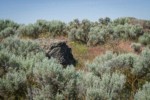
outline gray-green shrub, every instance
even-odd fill
[[[32,38],[38,38],[40,34],[48,34],[48,35],[53,37],[61,35],[66,35],[66,24],[60,21],[55,20],[51,21],[41,20],[37,20],[37,22],[33,24],[24,25],[20,26],[18,30],[17,31],[20,36],[24,37],[24,36]]]
[[[107,52],[105,55],[101,56],[95,58],[92,63],[87,63],[87,65],[88,69],[94,73],[96,75],[101,76],[103,73],[108,72],[113,68],[125,68],[123,67],[131,68],[133,67],[137,60],[138,56],[134,54],[128,53],[130,54],[122,54],[118,55],[114,54],[111,52]]]
[[[20,39],[16,37],[17,38],[10,37],[8,38],[7,38],[0,43],[0,49],[8,49],[6,50],[10,51],[16,55],[19,55],[26,56],[27,54],[33,52],[31,53],[36,53],[42,51],[42,50],[38,44],[29,40],[20,40]]]
[[[12,99],[12,100],[24,98],[25,99],[27,91],[27,80],[25,71],[19,70],[21,71],[14,71],[16,70],[9,72],[4,76],[1,78],[0,79],[0,88],[1,94],[0,92],[0,97],[5,100]]]
[[[106,34],[105,30],[100,29],[102,28],[97,27],[94,27],[90,28],[90,29],[88,37],[89,41],[88,39],[88,44],[92,45],[103,44],[105,41]]]
[[[0,32],[6,28],[9,27],[14,28],[12,29],[17,29],[19,26],[20,25],[12,21],[7,19],[5,20],[0,19]]]
[[[139,53],[141,50],[141,44],[139,43],[132,43],[131,45],[131,49],[132,47],[134,51]]]
[[[86,93],[86,99],[89,100],[112,100],[121,98],[119,96],[119,95],[121,91],[123,88],[124,84],[126,81],[125,76],[123,74],[115,73],[112,74],[108,73],[104,73],[101,78],[99,77],[94,76],[91,74],[90,73],[87,77],[86,75],[87,80],[85,82],[87,90]]]
[[[138,90],[134,97],[134,100],[149,100],[150,98],[150,83],[148,82],[146,82],[142,87],[142,88]]]
[[[150,71],[150,50],[149,49],[145,49],[145,51],[144,49],[138,58],[137,56],[137,60],[133,67],[133,68],[132,72],[138,76],[142,77],[147,76]]]
[[[144,45],[149,45],[150,43],[150,34],[148,33],[143,33],[145,34],[139,37],[139,42]]]
[[[13,36],[15,34],[15,30],[11,27],[8,27],[6,28],[0,32],[0,38],[5,38],[11,36]]]
[[[27,25],[26,26],[24,25],[20,26],[17,31],[19,36],[23,37],[24,36],[30,37],[33,38],[37,38],[38,37],[40,33],[39,32],[39,27],[35,24],[31,24]]]

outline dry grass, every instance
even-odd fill
[[[87,62],[88,58],[88,47],[84,44],[83,44],[76,42],[68,42],[69,47],[71,47],[72,51],[72,53],[75,59],[77,60],[76,69],[80,69],[84,68],[84,64],[86,60]]]
[[[72,52],[75,58],[78,62],[76,68],[76,69],[80,69],[81,70],[85,68],[85,62],[90,61],[92,61],[95,57],[103,54],[107,51],[113,51],[115,53],[124,53],[133,52],[133,51],[130,45],[131,45],[132,42],[130,41],[121,40],[119,41],[110,41],[106,43],[103,45],[95,46],[91,46],[89,47],[84,44],[83,44],[76,42],[69,42],[68,45],[72,48]]]

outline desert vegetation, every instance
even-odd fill
[[[16,23],[10,20],[6,20],[0,19],[0,100],[149,100],[150,98],[150,20],[143,20],[129,17],[119,18],[113,20],[108,17],[105,18],[100,18],[97,22],[93,22],[87,19],[80,20],[76,19],[68,23],[63,22],[55,20],[51,21],[41,20],[37,20],[35,23],[26,25]],[[72,54],[76,60],[76,65],[69,65],[64,68],[55,58],[50,58],[46,57],[46,53],[47,49],[51,42],[57,41],[63,39],[72,50]]]

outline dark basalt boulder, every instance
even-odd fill
[[[59,42],[57,43],[53,43],[51,44],[49,49],[47,53],[46,52],[46,56],[50,59],[52,57],[58,60],[58,62],[64,66],[71,65],[75,65],[75,61],[76,62],[72,54],[71,48],[69,48],[66,44],[66,42]]]

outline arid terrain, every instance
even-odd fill
[[[1,19],[0,22],[0,100],[149,100],[150,90],[150,20],[138,19],[131,17],[126,17],[118,18],[113,20],[108,17],[104,18],[101,18],[94,22],[87,19],[80,20],[76,19],[68,23],[55,20],[50,21],[44,20],[38,20],[34,23],[30,24],[19,24],[10,20]]]

